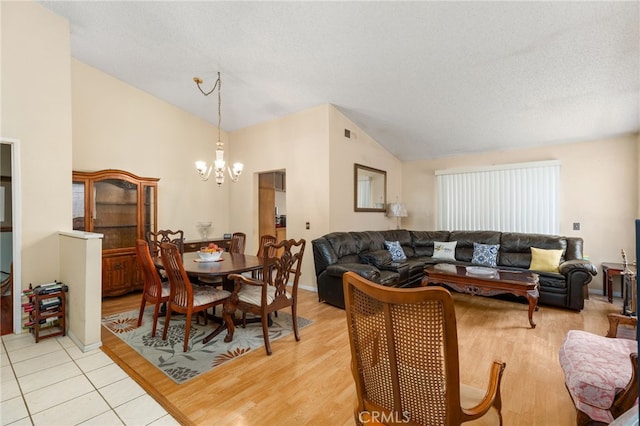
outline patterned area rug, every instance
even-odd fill
[[[167,341],[161,339],[164,326],[164,317],[159,318],[155,337],[151,337],[153,307],[146,307],[141,327],[137,327],[138,311],[125,312],[102,318],[102,325],[121,339],[177,383],[182,383],[227,362],[239,357],[255,349],[265,350],[261,323],[247,324],[246,328],[236,325],[233,341],[229,343],[224,342],[226,329],[206,344],[202,343],[203,338],[211,332],[217,325],[209,321],[208,325],[196,324],[194,319],[191,325],[187,352],[183,352],[183,340],[185,332],[185,317],[181,315],[172,315],[168,331]],[[269,330],[270,342],[293,333],[291,314],[284,312],[278,312],[278,317],[272,316],[273,323]],[[298,316],[298,326],[300,330],[313,322]]]

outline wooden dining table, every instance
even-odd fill
[[[185,272],[191,277],[206,277],[208,278],[223,277],[223,289],[233,292],[234,282],[228,279],[228,275],[254,271],[262,269],[263,263],[263,258],[254,255],[250,255],[224,252],[219,260],[215,261],[202,261],[196,251],[182,254],[183,265]],[[222,324],[202,340],[205,344],[227,327],[225,321],[220,321]],[[152,258],[154,263],[159,269],[165,269],[160,256],[156,256]]]

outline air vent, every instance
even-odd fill
[[[344,129],[344,134],[345,138],[349,138],[350,140],[351,136],[351,131],[348,129]]]

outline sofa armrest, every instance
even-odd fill
[[[597,268],[590,261],[586,260],[574,259],[575,260],[564,261],[559,267],[559,272],[565,276],[576,270],[579,270],[587,272],[593,276],[597,276]]]
[[[380,278],[380,271],[375,267],[371,265],[356,263],[344,263],[340,264],[334,264],[327,267],[325,272],[328,275],[340,278],[340,280],[345,272],[351,271],[356,273],[364,278],[374,282],[378,282]]]
[[[398,285],[399,287],[403,287],[407,285],[409,280],[409,264],[405,262],[392,262],[387,264],[378,266],[380,270],[386,270],[395,272],[399,274]]]
[[[567,261],[561,264],[559,268],[560,273],[565,276],[567,283],[567,302],[566,307],[573,310],[579,311],[584,308],[584,289],[592,280],[593,276],[597,275],[597,269],[590,261],[576,259]]]
[[[381,265],[377,267],[382,270],[388,270],[397,272],[399,270],[404,268],[408,268],[409,264],[405,262],[392,262],[387,264]]]

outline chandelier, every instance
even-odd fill
[[[215,161],[209,167],[205,161],[195,161],[196,169],[202,180],[207,181],[214,170],[216,183],[220,186],[224,183],[225,176],[224,145],[220,138],[221,120],[221,96],[220,92],[221,86],[221,81],[220,72],[218,72],[218,77],[213,87],[210,91],[206,92],[199,86],[204,82],[198,77],[194,77],[193,79],[201,93],[207,96],[214,92],[217,88],[218,100],[218,139],[216,145],[216,154]],[[232,168],[227,167],[230,179],[234,182],[238,181],[243,169],[243,163],[235,162]]]

